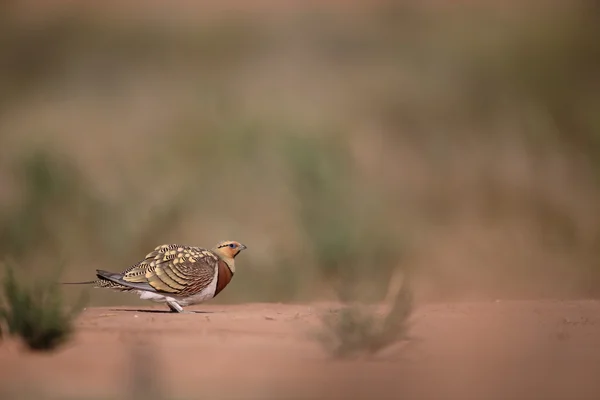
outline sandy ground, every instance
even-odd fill
[[[109,396],[133,396],[134,387],[139,398],[148,398],[151,392],[162,393],[166,398],[247,399],[384,399],[600,399],[600,301],[563,302],[559,301],[497,302],[486,303],[434,304],[419,306],[412,317],[412,340],[397,345],[374,357],[341,361],[332,359],[308,334],[318,327],[318,314],[332,305],[322,304],[300,305],[271,304],[223,305],[214,304],[191,308],[206,312],[193,314],[167,314],[161,306],[141,309],[137,307],[89,308],[79,317],[75,339],[55,353],[42,355],[26,352],[14,342],[4,342],[0,347],[0,385],[5,390],[37,390],[45,394],[73,398],[105,398]],[[147,381],[142,380],[149,369],[155,371]],[[136,374],[142,383],[132,384]]]

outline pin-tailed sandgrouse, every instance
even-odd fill
[[[142,260],[120,273],[97,270],[98,280],[83,283],[91,283],[97,287],[137,293],[143,299],[167,304],[173,312],[183,312],[183,307],[201,303],[214,297],[222,291],[231,280],[235,272],[235,257],[247,246],[235,241],[221,241],[211,250],[203,248],[174,244],[166,244],[157,247]]]

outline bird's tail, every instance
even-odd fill
[[[97,277],[98,279],[90,281],[74,282],[60,282],[61,284],[68,285],[93,285],[94,288],[102,288],[113,289],[123,291],[128,291],[132,290],[132,287],[121,284],[115,279],[120,278],[120,274],[116,274],[100,270],[97,270]]]
[[[91,284],[96,284],[99,282],[97,281],[84,281],[82,282],[60,282],[61,284],[68,285],[74,285]]]
[[[93,285],[94,288],[101,288],[112,289],[122,291],[128,291],[132,290],[132,287],[126,286],[112,280],[109,278],[114,278],[119,276],[119,274],[115,274],[108,272],[99,270],[97,275],[98,279],[90,281],[74,282],[60,282],[61,284],[68,285]]]

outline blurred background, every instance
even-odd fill
[[[331,298],[381,300],[393,270],[411,271],[417,296],[423,301],[488,298],[579,297],[598,295],[600,275],[600,5],[598,1],[543,2],[439,1],[256,1],[110,1],[101,2],[1,0],[0,5],[0,253],[15,261],[28,276],[56,276],[57,281],[93,280],[95,268],[121,271],[164,242],[210,247],[221,239],[238,240],[249,247],[238,259],[238,274],[216,302],[297,301]],[[136,296],[93,290],[92,305],[139,303]]]

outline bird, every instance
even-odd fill
[[[217,296],[231,281],[235,272],[235,258],[239,253],[247,248],[243,243],[227,240],[218,242],[212,249],[178,244],[166,244],[160,245],[150,252],[140,261],[119,273],[100,270],[96,270],[97,280],[85,282],[66,282],[66,284],[92,284],[97,288],[106,288],[118,291],[137,293],[142,300],[148,300],[160,303],[166,303],[172,312],[179,313],[188,313],[182,308],[188,306],[202,303]]]

